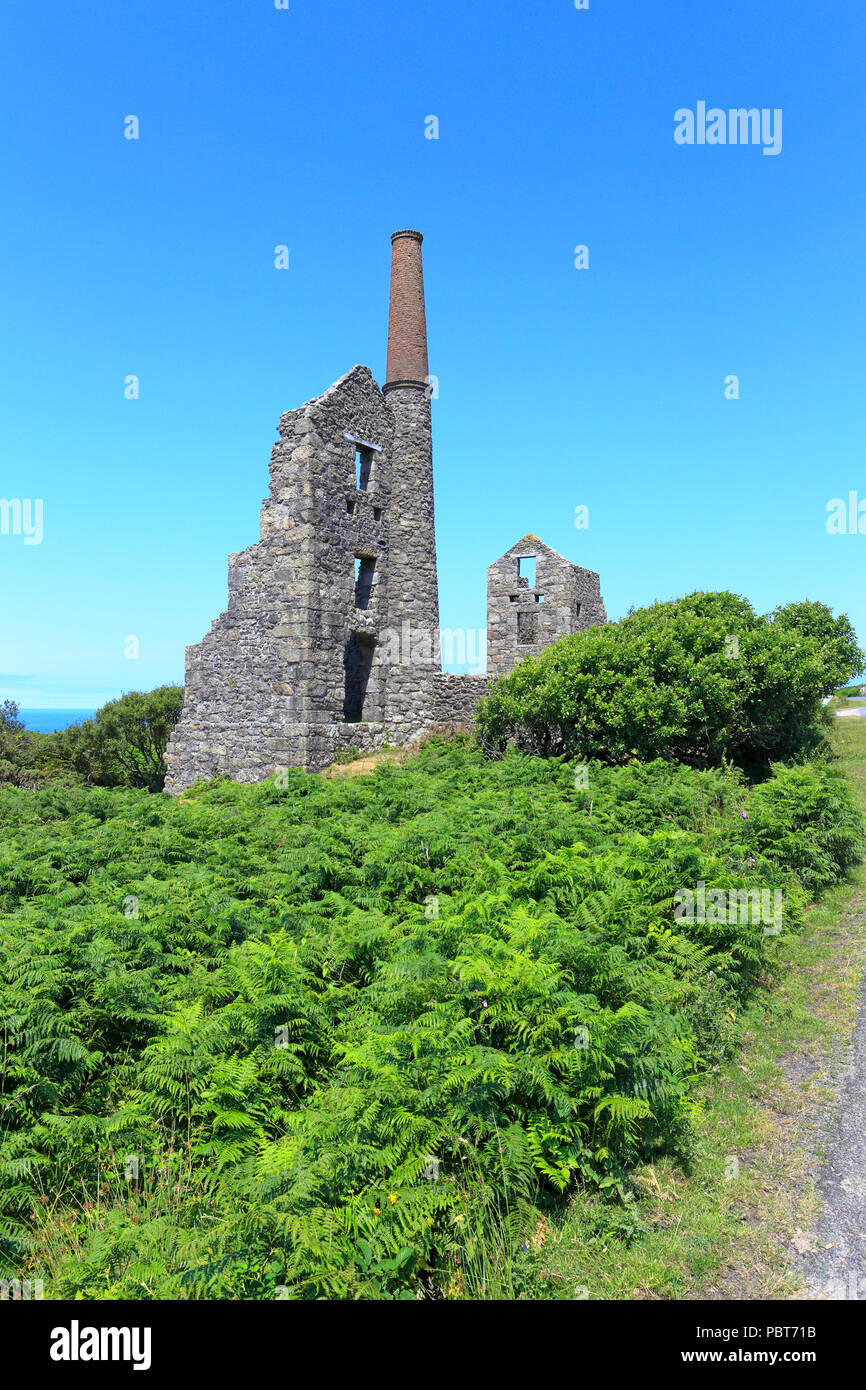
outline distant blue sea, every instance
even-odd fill
[[[94,716],[97,710],[92,709],[19,709],[18,717],[28,730],[38,732],[51,732],[64,729],[71,725]]]

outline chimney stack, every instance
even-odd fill
[[[385,388],[412,386],[427,388],[428,367],[426,323],[421,246],[423,238],[421,233],[411,230],[400,230],[392,234],[392,260],[387,364]]]

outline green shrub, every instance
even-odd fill
[[[600,759],[614,764],[660,757],[705,767],[730,759],[753,772],[766,772],[770,762],[812,755],[824,743],[820,700],[862,667],[863,659],[849,621],[816,603],[795,604],[762,618],[744,598],[726,592],[700,593],[633,612],[625,619],[562,639],[534,658],[526,658],[496,684],[478,709],[477,723],[484,746],[498,752],[510,743],[536,754]]]
[[[164,755],[172,731],[180,716],[183,698],[183,687],[163,686],[146,693],[130,692],[102,707],[93,719],[76,724],[49,737],[40,748],[38,760],[42,770],[48,774],[72,776],[99,786],[140,788],[155,792],[162,790],[166,774]]]
[[[14,702],[6,699],[0,706],[0,783],[9,783],[20,786],[32,786],[39,779],[34,769],[37,753],[36,738],[26,730],[23,722],[18,719],[19,706]]]

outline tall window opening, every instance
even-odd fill
[[[356,446],[355,462],[356,476],[356,485],[359,490],[367,490],[370,480],[374,453],[373,449],[362,446]]]
[[[345,684],[344,707],[344,718],[346,722],[361,722],[364,718],[364,708],[368,690],[375,649],[375,639],[353,632],[346,644],[344,656]]]
[[[366,609],[370,602],[375,566],[375,558],[355,556],[354,567],[354,605],[356,609]]]

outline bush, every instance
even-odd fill
[[[0,783],[8,782],[21,786],[32,786],[38,779],[34,771],[36,756],[36,741],[18,718],[18,704],[7,699],[0,707]]]
[[[848,620],[817,603],[796,604],[759,617],[746,600],[731,593],[701,593],[633,612],[626,619],[564,638],[534,658],[525,659],[496,683],[477,711],[478,734],[486,748],[500,751],[509,743],[538,754],[599,759],[613,764],[662,757],[699,766],[719,765],[726,757],[752,772],[766,773],[771,762],[806,757],[821,747],[825,737],[820,700],[861,668],[864,660]]]
[[[163,790],[166,772],[164,754],[172,731],[180,716],[183,698],[183,687],[164,686],[147,693],[130,692],[100,709],[94,718],[69,727],[46,740],[39,754],[39,765],[48,773],[70,774],[97,786],[141,788],[154,792]]]

